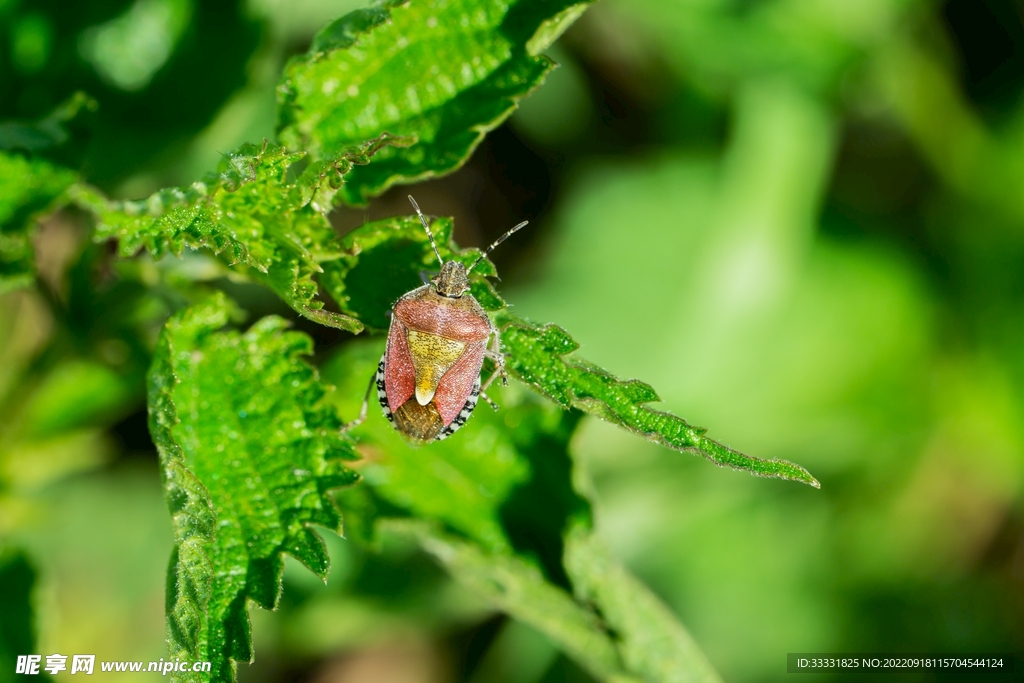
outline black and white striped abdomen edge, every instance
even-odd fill
[[[475,381],[472,392],[463,407],[453,421],[439,433],[435,440],[442,440],[458,431],[466,422],[476,407],[481,387],[480,377],[478,376]],[[386,392],[384,375],[385,371],[385,356],[381,357],[378,367],[375,380],[377,389],[378,399],[384,414],[390,423],[394,423],[394,417],[389,406]]]

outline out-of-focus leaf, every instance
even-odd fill
[[[37,612],[40,616],[36,654],[96,653],[98,659],[153,661],[167,656],[162,614],[165,572],[172,536],[157,469],[149,458],[134,458],[110,468],[84,476],[64,477],[24,498],[27,513],[13,532],[38,568]],[[94,676],[84,675],[85,680],[107,678],[96,662]],[[68,669],[54,678],[59,679],[68,676],[73,664],[69,655]],[[31,680],[37,677],[14,677],[19,681]],[[76,674],[67,680],[80,680],[84,676]]]
[[[343,237],[340,244],[341,256],[323,264],[324,274],[321,281],[343,312],[358,319],[370,329],[386,329],[390,322],[387,313],[399,297],[423,284],[419,274],[426,272],[436,272],[440,268],[421,223],[415,215],[385,219],[364,224]],[[440,254],[446,260],[454,259],[470,266],[481,254],[477,249],[460,250],[451,240],[453,221],[449,218],[438,218],[432,221],[431,229]],[[505,305],[485,277],[497,275],[493,264],[485,258],[473,271],[470,291],[486,310],[497,310]]]
[[[71,194],[75,202],[95,215],[97,222],[96,240],[118,239],[121,256],[130,256],[144,248],[158,258],[167,253],[180,254],[185,247],[209,249],[221,255],[229,264],[245,266],[254,278],[273,289],[295,312],[322,324],[358,333],[363,327],[356,319],[324,310],[313,276],[321,271],[320,262],[334,257],[340,252],[336,237],[326,215],[331,199],[355,164],[363,164],[383,146],[402,141],[383,135],[372,141],[343,151],[308,166],[295,182],[288,178],[289,170],[304,154],[289,152],[281,146],[247,144],[224,157],[217,172],[188,187],[165,189],[142,201],[110,202],[88,187],[76,186]]]
[[[600,368],[571,355],[579,346],[565,331],[555,325],[537,326],[503,312],[498,317],[503,345],[508,355],[508,371],[565,408],[574,407],[597,416],[652,441],[676,450],[693,452],[701,455],[717,465],[745,470],[758,476],[788,479],[819,487],[819,483],[804,468],[783,460],[766,460],[744,455],[704,436],[706,430],[692,426],[677,416],[647,408],[644,404],[660,400],[652,387],[637,380],[621,381]]]
[[[34,253],[31,240],[36,225],[34,217],[52,206],[75,180],[76,174],[42,160],[32,159],[0,151],[0,294],[27,286],[33,282],[35,277]]]
[[[736,12],[728,3],[696,3],[685,0],[641,0],[629,4],[631,20],[639,20],[645,27],[645,40],[658,43],[664,58],[687,76],[721,89],[723,84],[741,82],[754,74],[781,73],[810,87],[823,90],[835,87],[839,77],[865,53],[865,49],[900,24],[896,19],[906,3],[891,1],[855,6],[832,6],[828,10],[785,0],[761,3],[746,12]]]
[[[639,683],[639,679],[633,678],[624,671],[614,641],[602,628],[595,615],[574,601],[569,594],[547,582],[537,569],[510,554],[489,554],[475,545],[437,531],[424,522],[404,520],[385,520],[381,528],[413,537],[457,579],[500,609],[545,633],[554,640],[571,656],[599,680],[618,683]]]
[[[123,410],[134,389],[126,380],[102,364],[86,361],[68,361],[55,368],[46,377],[30,398],[26,410],[23,429],[27,436],[42,436],[56,434],[95,422]]]
[[[667,683],[720,683],[721,679],[685,629],[665,605],[645,586],[614,560],[603,546],[581,523],[575,526],[567,535],[565,563],[579,598],[597,605],[608,626],[617,636],[616,641],[625,666],[632,672],[646,680]]]
[[[213,662],[212,681],[233,681],[235,662],[252,660],[248,601],[273,610],[281,594],[282,553],[289,553],[322,578],[326,578],[329,561],[321,538],[308,527],[311,523],[340,531],[341,522],[328,490],[353,483],[358,477],[340,462],[356,458],[351,442],[339,433],[341,425],[333,409],[322,401],[325,391],[314,369],[300,358],[311,352],[311,339],[300,333],[286,331],[287,321],[274,317],[263,318],[244,333],[216,331],[228,321],[229,303],[220,294],[171,318],[161,336],[149,376],[150,431],[160,453],[166,494],[173,519],[176,544],[169,569],[167,603],[170,657]],[[182,674],[180,680],[204,680],[197,674]]]
[[[4,680],[13,680],[18,655],[35,654],[34,612],[32,602],[36,577],[35,570],[24,553],[10,548],[0,548],[0,613],[3,617],[0,621],[0,669],[3,673]]]
[[[941,60],[907,40],[897,40],[880,52],[872,68],[872,77],[886,97],[894,115],[899,118],[906,132],[920,149],[923,156],[942,177],[949,188],[976,202],[990,207],[1014,223],[1019,222],[1024,214],[1024,198],[1019,190],[1024,171],[1019,150],[1019,135],[1013,127],[1008,131],[996,131],[989,128],[960,87],[956,76],[944,67]],[[989,222],[983,221],[978,228],[985,228]]]
[[[95,100],[81,92],[76,92],[73,96],[59,106],[47,116],[34,123],[23,123],[11,121],[0,122],[0,149],[5,150],[19,149],[31,152],[61,145],[68,140],[70,135],[64,126],[77,117],[83,110],[94,111],[98,106]]]
[[[583,12],[588,3],[565,0],[520,0],[510,3],[493,0],[391,0],[380,5],[350,13],[322,30],[307,53],[293,59],[286,68],[278,93],[281,106],[280,137],[284,144],[306,148],[320,157],[387,132],[416,138],[416,143],[407,149],[386,149],[369,165],[352,173],[340,196],[347,203],[361,205],[393,184],[412,181],[452,171],[462,164],[487,132],[498,125],[514,111],[518,101],[539,85],[554,63],[539,54]]]
[[[123,91],[136,92],[143,90],[172,55],[177,44],[192,20],[193,3],[188,0],[148,0],[130,4],[124,12],[99,24],[90,27],[83,31],[78,41],[80,54],[106,83]]]
[[[87,471],[97,468],[112,457],[116,449],[100,428],[91,427],[20,439],[16,435],[12,438],[5,434],[5,439],[0,446],[0,504],[7,493],[18,498],[19,492],[36,490],[75,473]],[[0,533],[5,531],[5,524],[0,523]],[[10,520],[0,519],[1,523]]]

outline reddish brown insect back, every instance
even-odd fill
[[[501,353],[498,331],[476,299],[469,292],[469,273],[492,250],[509,236],[527,224],[523,222],[511,229],[485,250],[469,268],[456,261],[444,262],[441,258],[426,220],[415,201],[410,197],[441,265],[440,272],[426,284],[402,296],[393,308],[386,349],[378,367],[376,382],[379,401],[385,414],[399,432],[413,441],[424,442],[443,439],[455,432],[464,424],[475,408],[478,398],[499,374],[505,382],[504,359]],[[496,363],[496,373],[482,385],[480,375],[485,356]]]

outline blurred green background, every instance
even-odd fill
[[[1024,638],[1024,3],[1019,0],[600,0],[554,47],[561,69],[453,175],[416,186],[415,195],[428,214],[455,216],[459,243],[483,245],[523,218],[532,225],[495,253],[505,297],[523,317],[562,324],[582,345],[581,354],[617,374],[655,385],[666,406],[746,454],[797,461],[821,479],[822,490],[757,479],[659,448],[587,417],[573,443],[597,482],[599,528],[619,557],[673,607],[728,682],[784,681],[786,652],[1023,652]],[[146,430],[143,388],[149,348],[176,295],[147,286],[155,269],[208,272],[252,313],[294,316],[265,290],[223,281],[223,273],[200,256],[167,263],[115,261],[108,245],[90,245],[83,217],[68,212],[45,221],[37,241],[43,288],[0,296],[0,540],[25,549],[39,573],[34,589],[39,653],[95,653],[99,659],[155,660],[163,656],[163,579],[172,538],[153,450]],[[276,76],[325,22],[365,3],[355,0],[113,1],[0,0],[0,120],[36,120],[78,89],[95,97],[99,109],[75,120],[69,143],[37,152],[81,170],[87,180],[116,196],[138,198],[165,185],[190,183],[238,143],[274,136]],[[280,613],[253,612],[256,665],[240,667],[241,680],[334,683],[530,683],[589,680],[541,636],[488,610],[415,550],[397,545],[372,556],[333,538],[334,568],[327,586],[290,566]],[[399,187],[367,207],[336,212],[338,230],[409,210]],[[317,361],[326,364],[351,336],[296,320],[317,341]],[[922,675],[898,680],[954,680],[953,675]]]

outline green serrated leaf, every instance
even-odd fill
[[[308,52],[289,61],[279,87],[280,138],[285,144],[307,148],[319,157],[386,132],[414,138],[416,143],[404,149],[386,149],[369,165],[353,172],[340,196],[348,204],[361,205],[391,186],[453,171],[465,161],[485,135],[512,114],[519,100],[541,84],[554,63],[539,54],[575,20],[589,3],[566,0],[520,0],[510,3],[497,0],[392,0],[377,7],[356,11],[327,26],[314,40]]]
[[[618,650],[627,669],[645,680],[663,683],[721,683],[721,679],[689,634],[665,605],[645,586],[617,562],[584,524],[578,524],[567,533],[565,564],[579,598],[597,605],[608,626],[616,635]]]
[[[417,216],[400,216],[367,223],[346,234],[340,241],[341,257],[323,264],[322,284],[344,313],[358,319],[370,329],[385,330],[390,323],[387,313],[399,297],[423,284],[420,275],[424,272],[436,273],[440,266]],[[444,260],[453,259],[469,265],[481,255],[477,249],[460,250],[451,239],[453,222],[450,218],[433,219],[431,227],[439,252]],[[474,270],[471,279],[471,292],[486,310],[496,310],[505,306],[504,302],[485,278],[497,274],[493,264],[485,258]]]
[[[537,326],[502,311],[497,317],[510,373],[566,408],[574,407],[597,416],[652,441],[676,450],[697,453],[719,466],[727,466],[747,471],[758,476],[787,479],[804,483],[819,488],[821,484],[802,467],[784,460],[766,460],[744,455],[704,436],[706,430],[690,425],[682,418],[646,407],[644,403],[658,401],[658,396],[650,386],[636,380],[622,381],[603,370],[573,355],[579,346],[563,329],[554,325]]]
[[[309,166],[294,183],[287,177],[292,166],[305,155],[272,144],[246,144],[224,157],[217,172],[188,187],[165,189],[142,201],[112,202],[90,188],[76,185],[70,194],[76,203],[97,217],[96,240],[117,239],[121,256],[131,256],[143,248],[158,258],[168,253],[180,255],[185,248],[213,250],[230,264],[245,267],[250,276],[273,289],[295,312],[323,324],[357,333],[363,328],[357,319],[325,310],[313,277],[321,271],[320,262],[336,257],[339,252],[337,237],[327,217],[333,196],[355,164],[363,164],[383,146],[403,141],[385,135],[357,147],[349,148]]]
[[[258,321],[246,333],[216,331],[228,322],[230,305],[220,294],[169,319],[159,341],[149,376],[150,431],[160,453],[167,499],[174,523],[176,545],[169,569],[167,603],[170,657],[213,662],[212,681],[233,681],[235,661],[251,661],[252,651],[247,605],[250,600],[267,609],[275,609],[281,590],[282,552],[291,554],[324,579],[329,565],[321,539],[308,528],[312,523],[339,531],[342,523],[328,491],[354,483],[358,477],[340,462],[356,458],[352,442],[340,433],[341,424],[335,412],[322,400],[326,392],[316,373],[301,357],[311,352],[311,340],[304,334],[286,331],[287,321],[273,316]],[[204,680],[198,674],[180,674],[180,681]]]
[[[42,160],[25,158],[14,154],[0,151],[0,294],[31,285],[35,278],[34,252],[31,240],[36,228],[35,216],[51,208],[76,179],[76,174]]]

